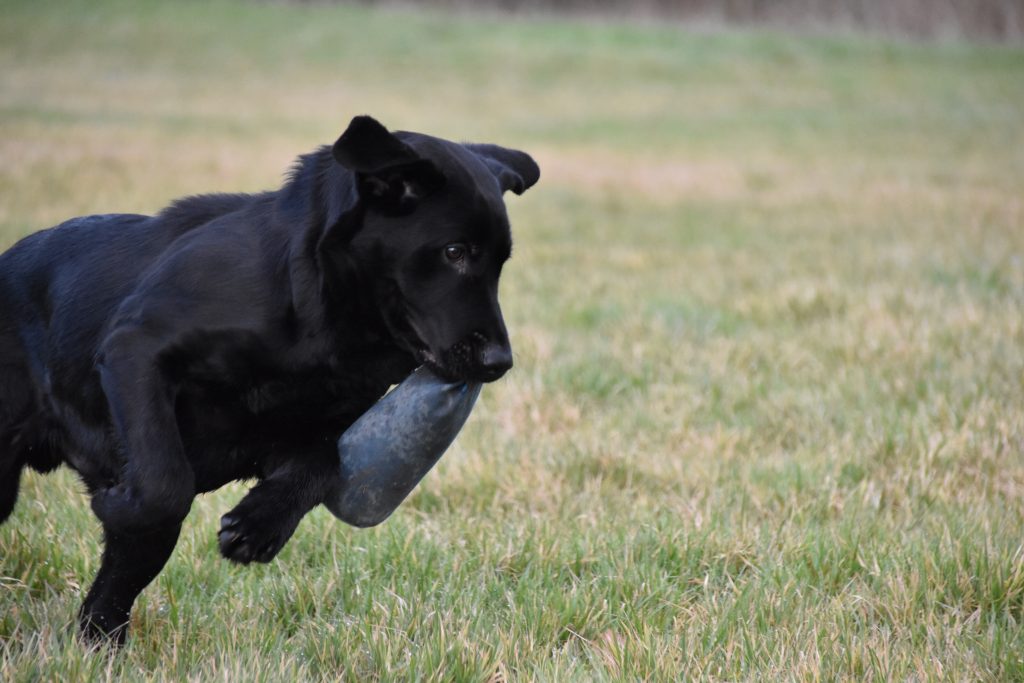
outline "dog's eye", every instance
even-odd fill
[[[444,255],[447,260],[454,263],[461,261],[465,258],[467,251],[467,247],[461,243],[447,245],[444,249]]]

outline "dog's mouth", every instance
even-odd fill
[[[496,380],[503,376],[512,365],[511,354],[506,344],[500,345],[489,343],[487,337],[478,332],[472,333],[461,340],[442,350],[437,350],[426,341],[426,337],[419,328],[411,315],[403,320],[404,334],[400,335],[401,342],[412,354],[418,363],[427,367],[435,374],[447,381],[452,382],[466,381],[488,383]]]
[[[436,353],[425,340],[425,337],[411,316],[406,316],[405,323],[409,334],[404,340],[418,363],[427,367],[436,375],[448,382],[465,381],[470,379],[462,376],[446,362],[442,354]]]
[[[487,383],[495,381],[503,376],[512,365],[510,355],[507,361],[488,363],[487,342],[483,335],[475,334],[455,344],[440,354],[436,353],[424,345],[417,346],[415,356],[418,362],[426,366],[439,376],[448,381],[469,381]]]
[[[414,355],[418,363],[427,367],[435,374],[445,380],[451,382],[469,379],[462,377],[458,377],[441,363],[435,354],[429,349],[425,347],[416,347]]]

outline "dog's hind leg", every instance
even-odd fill
[[[9,517],[16,503],[19,487],[21,471],[25,463],[23,448],[19,444],[19,430],[16,417],[23,411],[15,405],[22,388],[15,380],[15,375],[8,366],[0,365],[0,525]]]
[[[32,387],[22,367],[8,364],[0,366],[0,524],[12,513],[18,496],[20,475],[23,468],[27,466],[41,473],[52,471],[62,463],[63,456],[56,434],[46,417],[37,410],[32,398]]]
[[[17,499],[20,481],[20,475],[23,464],[10,447],[10,438],[6,435],[0,433],[0,525],[8,518],[13,510]]]
[[[181,528],[180,523],[174,523],[145,533],[126,535],[105,528],[105,546],[100,569],[80,612],[81,635],[89,642],[98,643],[110,641],[117,645],[124,644],[132,607],[138,595],[156,577],[168,560],[176,544]]]

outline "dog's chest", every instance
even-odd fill
[[[345,426],[361,414],[387,391],[389,387],[405,378],[415,365],[409,357],[386,352],[373,351],[349,355],[342,359],[330,358],[327,362],[288,367],[249,365],[245,374],[234,374],[229,381],[188,381],[183,403],[198,415],[197,420],[210,428],[217,428],[207,417],[216,416],[213,421],[229,432],[240,427],[248,431],[270,429],[292,431],[322,426],[331,429]]]
[[[354,412],[362,412],[386,391],[390,385],[387,379],[372,374],[335,373],[325,366],[300,374],[256,379],[241,389],[236,399],[248,415],[266,420],[277,417],[304,422],[315,420],[327,420]]]
[[[201,490],[212,490],[231,480],[260,475],[263,460],[283,452],[304,453],[320,444],[333,441],[375,401],[388,387],[368,379],[354,384],[325,371],[318,376],[314,373],[274,378],[256,378],[242,386],[191,385],[183,388],[176,405],[177,420],[187,458],[191,461]]]
[[[356,411],[361,414],[387,391],[389,387],[405,378],[415,367],[410,358],[391,349],[375,348],[329,358],[326,362],[287,371],[273,373],[250,384],[243,397],[247,408],[253,415],[265,415],[280,411],[307,410],[314,414],[323,411],[326,415],[346,414]]]

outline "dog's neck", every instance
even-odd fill
[[[303,238],[293,241],[287,264],[293,295],[292,303],[299,327],[309,336],[327,335],[333,348],[364,348],[393,346],[387,327],[375,305],[371,283],[364,282],[346,247],[348,241],[361,223],[364,209],[358,198],[354,174],[333,161],[330,148],[325,146],[313,152],[299,157],[283,187],[278,191],[275,206],[276,219],[285,223],[289,231],[301,231]],[[312,293],[319,299],[300,298],[298,293]]]

